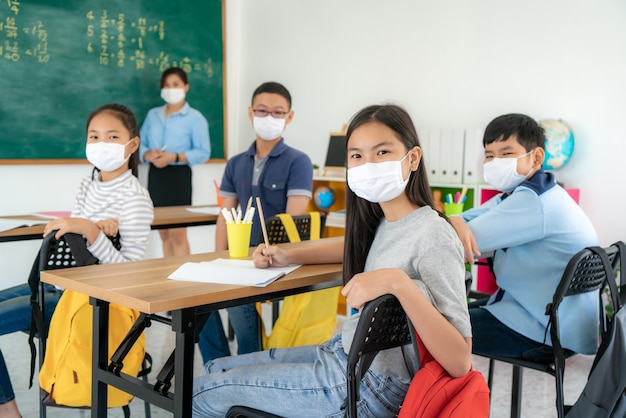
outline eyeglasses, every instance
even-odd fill
[[[282,119],[286,117],[289,112],[281,111],[278,110],[274,111],[270,111],[263,109],[253,109],[253,114],[258,117],[262,118],[267,116],[270,115],[275,118]]]

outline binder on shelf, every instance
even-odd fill
[[[458,184],[463,182],[464,144],[464,129],[446,128],[440,130],[439,137],[439,144],[439,182],[446,184]]]
[[[422,146],[422,151],[430,183],[439,183],[443,181],[441,176],[440,161],[441,146],[440,141],[440,128],[432,128],[424,127],[417,129],[419,139]]]
[[[462,182],[466,184],[478,184],[483,183],[483,171],[484,151],[482,143],[484,131],[482,128],[467,128],[465,131],[465,145],[463,169],[463,177]]]

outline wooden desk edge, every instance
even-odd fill
[[[188,208],[202,208],[212,206],[210,205],[205,205],[201,206],[182,206],[158,207],[154,209],[155,218],[150,228],[154,230],[209,225],[214,225],[217,220],[217,215],[189,211]],[[25,219],[38,221],[42,221],[43,223],[31,226],[24,226],[4,231],[0,231],[0,242],[6,242],[26,240],[42,239],[43,229],[50,219],[32,215],[12,215],[0,217],[7,219]]]
[[[255,300],[263,300],[276,295],[294,293],[299,289],[315,290],[342,285],[342,271],[341,264],[328,264],[306,265],[264,287],[239,286],[168,280],[167,276],[186,261],[200,261],[227,257],[227,251],[220,252],[196,254],[188,256],[141,260],[133,263],[141,263],[142,271],[129,273],[134,275],[148,271],[152,279],[148,285],[171,287],[172,291],[178,288],[186,291],[180,297],[156,298],[142,298],[129,295],[139,288],[135,283],[126,283],[121,287],[108,289],[94,285],[92,281],[96,281],[103,276],[86,280],[79,280],[71,278],[81,274],[81,269],[106,269],[112,271],[105,277],[113,277],[120,271],[129,270],[124,263],[42,271],[40,281],[89,295],[105,301],[126,306],[148,314],[207,305],[236,305],[235,301],[243,302]],[[282,244],[281,246],[304,247],[314,247],[322,241],[306,241],[298,243]],[[326,241],[334,241],[344,239],[341,237],[322,239]],[[189,293],[190,289],[199,290],[199,293]]]

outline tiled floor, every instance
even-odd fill
[[[9,368],[19,407],[24,417],[34,418],[39,416],[36,389],[28,390],[28,380],[30,355],[27,344],[27,335],[20,333],[0,337],[0,346]],[[529,370],[524,370],[522,417],[542,418],[556,416],[554,405],[555,394],[554,378],[546,374]],[[511,366],[501,363],[497,363],[492,396],[492,406],[491,417],[509,417],[511,378]],[[565,398],[567,403],[573,403],[583,388],[593,357],[579,355],[567,360],[565,380]],[[147,347],[154,360],[153,370],[158,370],[169,355],[174,345],[172,335],[163,325],[155,324],[147,330]],[[90,411],[71,410],[60,408],[48,408],[48,418],[59,418],[88,417]],[[143,401],[136,399],[131,402],[131,416],[136,417],[143,417]],[[474,357],[474,367],[486,375],[489,361],[480,357]],[[157,418],[171,417],[171,414],[159,408],[152,407],[152,417]],[[114,409],[109,412],[109,417],[123,417],[121,409]],[[196,374],[201,370],[201,361],[197,352],[195,364]]]

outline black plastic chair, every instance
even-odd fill
[[[284,226],[281,220],[278,216],[272,216],[265,220],[269,243],[273,245],[276,244],[291,242],[290,241]],[[291,216],[297,228],[301,241],[309,240],[311,236],[311,225],[310,227],[311,218],[309,214],[304,215]],[[322,236],[325,228],[326,215],[324,212],[320,212],[320,236]],[[258,242],[260,243],[264,241],[263,236],[261,231],[258,238]]]
[[[573,256],[570,260],[554,293],[552,301],[546,305],[546,313],[549,317],[550,336],[552,343],[553,359],[533,361],[517,358],[494,356],[484,356],[489,358],[488,386],[491,391],[495,361],[499,361],[511,364],[513,368],[512,379],[511,406],[511,417],[517,418],[521,416],[521,410],[522,380],[523,368],[529,368],[550,374],[555,378],[556,390],[556,401],[557,417],[562,418],[568,408],[564,403],[563,382],[566,358],[576,354],[561,347],[558,313],[558,308],[565,297],[594,291],[598,292],[599,306],[600,336],[606,331],[606,323],[602,292],[607,284],[607,280],[614,280],[614,272],[618,258],[618,248],[616,244],[605,249],[599,248],[585,248]],[[596,251],[605,252],[611,265],[606,267],[601,256]]]
[[[272,245],[291,242],[290,241],[284,226],[281,220],[278,216],[273,216],[265,220],[269,244]],[[301,241],[310,240],[311,234],[311,218],[309,214],[305,215],[291,216],[296,226]],[[282,299],[272,299],[272,323],[276,323],[280,312],[280,306],[279,301]],[[326,215],[324,212],[320,212],[320,228],[319,235],[322,236],[324,231],[325,225]],[[262,231],[258,238],[258,243],[263,242]]]
[[[38,256],[34,266],[38,266],[36,283],[30,283],[32,295],[31,300],[32,315],[31,336],[35,335],[39,341],[39,367],[42,366],[46,350],[46,345],[48,334],[48,325],[44,321],[45,309],[45,288],[46,284],[40,281],[38,271],[50,270],[75,267],[85,265],[95,264],[99,261],[89,253],[84,244],[84,240],[81,236],[74,234],[67,234],[57,240],[54,232],[45,237],[40,248]],[[89,407],[74,407],[55,403],[44,389],[39,389],[40,401],[40,418],[46,418],[46,407],[58,407],[72,409],[89,409]],[[146,351],[139,375],[147,383],[147,375],[151,370],[152,358]],[[130,417],[130,409],[128,404],[121,407],[125,418]],[[117,248],[121,248],[119,236],[109,238]],[[151,414],[149,402],[145,402],[145,417],[150,418]],[[32,292],[38,288],[38,292]]]
[[[360,382],[379,351],[396,347],[412,344],[413,362],[410,366],[412,375],[419,369],[419,357],[413,328],[398,300],[392,295],[387,294],[367,303],[361,312],[347,361],[347,396],[341,408],[345,410],[347,417],[356,418],[356,407],[360,394]],[[234,406],[228,411],[227,418],[281,418],[273,414],[242,406]]]
[[[387,294],[367,303],[361,312],[359,320],[348,356],[347,363],[347,378],[348,392],[345,405],[347,417],[353,418],[357,416],[356,409],[360,394],[360,381],[367,371],[378,352],[392,348],[412,344],[412,356],[406,359],[414,361],[410,365],[410,371],[412,375],[419,369],[419,354],[415,337],[415,332],[401,305],[395,296]]]

